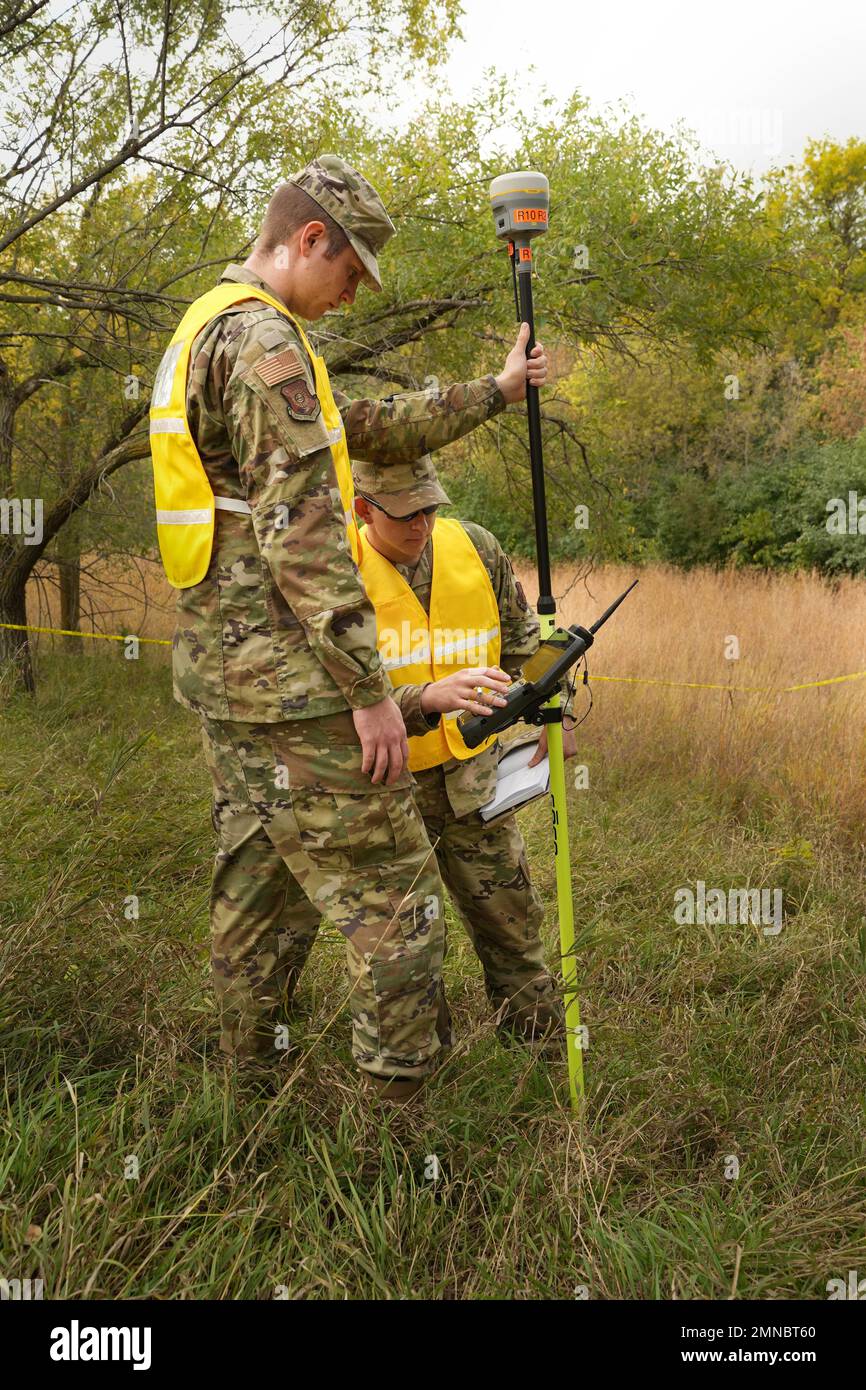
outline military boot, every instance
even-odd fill
[[[564,1056],[566,1034],[563,1011],[560,1002],[556,1000],[548,1003],[539,1003],[530,1009],[520,1010],[513,1014],[506,1014],[497,1025],[497,1037],[504,1046],[522,1045],[529,1046],[541,1056],[552,1058]]]
[[[390,1103],[402,1105],[416,1097],[423,1088],[427,1078],[393,1078],[376,1076],[366,1073],[365,1078],[368,1089],[381,1099]]]

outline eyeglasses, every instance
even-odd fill
[[[391,520],[397,522],[410,522],[420,515],[427,517],[434,515],[437,511],[440,504],[433,504],[425,507],[419,508],[409,514],[397,517],[393,515],[377,502],[370,498],[362,494],[357,494],[363,499],[380,511]]]

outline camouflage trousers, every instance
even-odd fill
[[[416,772],[415,800],[433,844],[442,878],[482,965],[487,996],[505,1019],[531,1015],[537,1005],[555,1006],[558,995],[556,983],[546,967],[540,934],[544,915],[543,905],[531,881],[524,842],[513,813],[488,826],[477,811],[457,817],[451,808],[441,767]]]
[[[558,1012],[559,993],[554,978],[546,968],[540,934],[545,910],[530,878],[524,842],[513,814],[487,826],[477,812],[457,817],[451,808],[441,767],[416,773],[415,800],[432,843],[442,878],[481,963],[488,997],[504,1021],[530,1018],[540,1004]],[[307,912],[285,911],[281,924],[288,938],[287,951],[293,979],[297,979],[312,946],[318,925]]]
[[[417,1078],[431,1073],[451,1039],[441,977],[445,941],[443,889],[433,853],[410,786],[375,787],[361,770],[361,751],[349,711],[316,719],[267,724],[203,719],[203,744],[213,783],[213,822],[219,838],[211,892],[212,971],[221,1014],[221,1050],[239,1060],[279,1056],[280,1022],[322,915],[346,937],[354,1057],[360,1069],[380,1077]]]

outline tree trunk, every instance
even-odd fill
[[[5,362],[0,356],[0,496],[5,497],[10,495],[12,483],[12,450],[15,414],[17,403],[14,386]]]
[[[13,534],[0,534],[0,676],[10,671],[12,686],[33,692],[35,688],[28,636],[27,632],[8,627],[3,624],[27,625],[25,592],[28,568],[21,566],[23,541]],[[12,450],[17,403],[14,386],[5,362],[0,357],[0,497],[10,497],[12,492]]]
[[[60,627],[67,631],[78,631],[80,626],[80,554],[76,536],[66,534],[68,527],[61,532],[58,542],[57,560],[59,573],[60,595]],[[64,648],[70,652],[81,653],[82,641],[74,637],[64,637]]]
[[[80,626],[80,531],[77,515],[73,514],[57,535],[55,552],[59,575],[60,595],[60,628],[68,631],[78,631]],[[74,458],[73,441],[74,427],[69,406],[69,391],[62,393],[59,463],[61,481],[65,491],[74,481]],[[75,637],[63,637],[65,651],[81,654],[83,642]]]
[[[35,688],[29,641],[27,632],[4,626],[10,624],[26,625],[26,587],[28,568],[20,564],[19,546],[12,537],[0,537],[0,675],[11,677],[12,688],[22,688],[32,694]]]
[[[86,465],[64,493],[45,512],[41,540],[25,547],[17,538],[0,535],[0,679],[5,692],[11,673],[11,687],[35,690],[33,671],[26,634],[2,627],[3,623],[26,623],[25,590],[28,577],[49,546],[80,507],[84,506],[99,482],[127,463],[149,456],[148,434],[133,432],[145,415],[148,407],[144,401],[123,421],[114,436],[107,441],[101,453]]]

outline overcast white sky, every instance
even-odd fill
[[[464,0],[463,40],[441,73],[456,98],[467,99],[490,65],[511,76],[532,64],[554,95],[564,96],[577,87],[597,106],[622,99],[651,125],[667,129],[680,117],[695,130],[707,147],[739,168],[759,174],[772,165],[799,159],[808,137],[866,138],[866,0],[692,0],[627,0],[589,5],[578,0]]]

